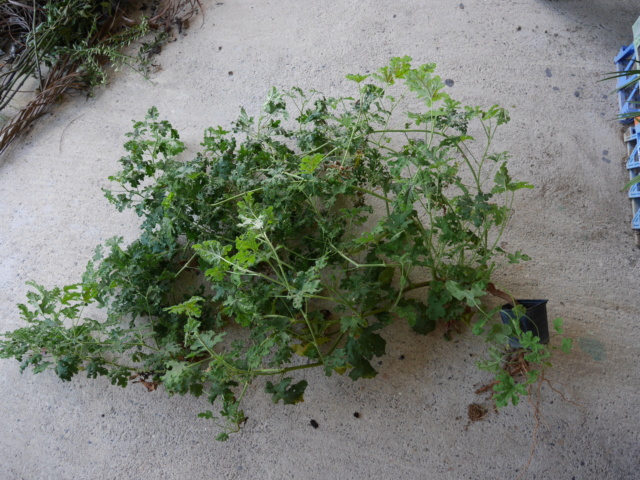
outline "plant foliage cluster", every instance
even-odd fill
[[[6,148],[13,138],[62,94],[69,89],[91,89],[106,82],[105,65],[109,64],[116,67],[128,66],[141,71],[147,67],[150,51],[166,39],[173,23],[179,23],[191,16],[199,5],[199,0],[166,0],[161,4],[157,2],[148,16],[141,15],[136,12],[140,5],[130,0],[35,0],[28,2],[0,0],[0,9],[0,112],[9,105],[16,94],[20,92],[31,77],[36,77],[37,89],[35,98],[10,121],[0,129],[0,152]],[[152,41],[143,44],[136,58],[123,53],[124,48],[148,35],[152,31],[156,32]]]
[[[120,160],[122,170],[110,178],[119,186],[105,195],[119,210],[132,209],[142,218],[141,235],[129,245],[115,237],[98,248],[80,283],[50,290],[35,284],[20,312],[28,326],[6,334],[0,345],[0,357],[14,357],[36,372],[52,369],[65,381],[82,371],[93,378],[103,374],[122,387],[135,380],[154,390],[161,383],[170,394],[204,396],[220,410],[201,414],[221,424],[223,440],[245,420],[240,404],[249,384],[260,375],[272,377],[265,385],[274,402],[293,404],[302,401],[307,383],[297,371],[315,367],[358,379],[377,375],[372,360],[386,353],[382,329],[399,318],[420,334],[432,333],[438,324],[466,324],[495,344],[489,360],[481,366],[496,374],[495,397],[498,407],[517,402],[540,372],[532,369],[522,384],[503,366],[505,339],[514,335],[527,350],[527,360],[545,366],[550,352],[531,332],[523,333],[517,321],[506,325],[493,321],[497,310],[483,306],[482,299],[494,287],[490,280],[498,263],[527,260],[526,254],[505,252],[499,245],[515,192],[531,185],[513,179],[507,169],[507,153],[492,151],[491,144],[498,127],[510,120],[504,109],[463,106],[449,96],[432,63],[413,68],[408,57],[402,57],[369,76],[349,75],[359,93],[354,97],[329,98],[317,92],[271,90],[258,119],[242,112],[230,131],[209,127],[196,157],[186,161],[178,132],[152,108],[144,121],[136,122],[125,146],[128,154]],[[88,305],[104,308],[104,319],[87,318],[83,312]],[[396,113],[403,105],[419,105],[404,115]],[[470,136],[473,127],[480,139]]]
[[[613,93],[622,94],[629,104],[631,111],[624,113],[619,113],[617,116],[621,123],[626,123],[635,121],[637,128],[637,122],[640,121],[640,98],[638,93],[638,85],[640,85],[640,63],[634,54],[631,65],[634,66],[626,70],[609,73],[602,81],[614,80],[615,79],[618,85]],[[626,184],[623,190],[627,190],[640,182],[640,175],[637,175],[637,171],[633,171],[632,174],[635,178]],[[631,94],[635,91],[635,95]]]

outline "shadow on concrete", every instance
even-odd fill
[[[632,39],[631,27],[640,13],[634,6],[635,2],[583,0],[536,0],[541,7],[558,14],[567,17],[568,23],[576,23],[585,27],[594,29],[599,28],[609,32],[616,36],[622,44],[628,45]]]

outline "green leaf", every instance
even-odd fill
[[[273,115],[277,113],[286,113],[286,102],[283,100],[282,95],[275,87],[272,87],[269,92],[266,102],[263,106],[263,110],[268,114]]]
[[[131,369],[124,367],[119,367],[109,371],[108,375],[110,379],[112,385],[117,385],[124,388],[128,385],[129,377],[131,374]]]
[[[293,379],[289,377],[282,380],[276,385],[269,381],[267,382],[265,390],[268,393],[272,394],[272,401],[277,404],[281,399],[284,404],[295,404],[304,401],[303,397],[305,390],[308,385],[308,382],[304,380],[298,382],[292,385],[290,385]]]
[[[305,156],[301,159],[300,164],[300,170],[299,170],[301,174],[313,174],[317,168],[322,162],[325,157],[321,154],[316,154],[312,156]]]
[[[74,355],[65,355],[57,361],[55,371],[58,377],[65,381],[70,381],[73,376],[79,372],[80,362],[81,364],[81,359]]]
[[[456,299],[465,301],[469,307],[477,307],[480,303],[478,300],[486,294],[486,286],[481,283],[476,283],[465,289],[461,288],[459,284],[452,280],[446,281],[446,288]]]
[[[386,66],[378,70],[376,74],[373,74],[373,77],[386,84],[393,85],[396,79],[403,79],[411,70],[411,57],[407,56],[402,57],[394,57],[390,59],[389,66]]]
[[[385,287],[390,286],[395,275],[396,269],[392,267],[386,267],[381,272],[378,277],[378,281],[381,287]]]
[[[509,263],[513,264],[517,264],[521,261],[528,261],[532,259],[528,256],[529,255],[523,254],[519,251],[517,251],[512,254],[513,253],[508,253],[507,256]]]
[[[51,362],[43,362],[33,367],[33,373],[36,374],[40,373],[48,369],[48,367],[54,364]]]
[[[97,378],[100,374],[101,376],[109,374],[108,369],[103,366],[105,364],[105,360],[101,358],[92,358],[86,366],[87,378]]]
[[[564,333],[563,324],[563,319],[561,318],[555,318],[553,321],[553,326],[555,331],[559,334],[560,334]]]
[[[186,362],[170,361],[167,364],[167,371],[160,379],[169,393],[177,393],[184,396],[194,384],[202,383],[201,374],[198,367]]]
[[[357,316],[342,316],[340,320],[341,328],[340,326],[340,331],[344,333],[345,332],[351,330],[357,330],[358,328],[366,325],[366,321],[362,318]]]
[[[199,244],[195,244],[192,249],[204,260],[213,266],[205,271],[205,275],[213,281],[217,282],[223,280],[230,267],[227,257],[233,248],[231,245],[227,245],[223,246],[219,241],[213,240],[209,240]]]
[[[348,376],[354,380],[361,378],[372,378],[376,376],[377,372],[372,366],[369,361],[375,356],[381,356],[385,354],[386,341],[378,334],[374,332],[384,326],[381,324],[375,324],[362,330],[358,337],[350,336],[347,341],[345,348],[349,364],[353,367]]]
[[[433,304],[426,305],[413,299],[407,300],[400,300],[393,311],[401,318],[405,319],[411,328],[417,333],[425,335],[435,330],[436,326],[436,320],[438,317],[438,312]],[[426,313],[430,309],[431,316]]]
[[[627,190],[636,185],[639,183],[640,183],[640,175],[637,175],[637,176],[627,183],[622,190],[622,191]]]
[[[500,125],[510,122],[510,118],[508,112],[504,108],[494,105],[487,110],[489,111],[483,112],[482,119],[484,120],[488,120],[492,118],[497,118],[497,124]]]
[[[573,346],[573,342],[571,338],[563,338],[562,341],[561,345],[561,349],[563,352],[568,354],[571,353]]]
[[[299,272],[296,276],[291,285],[288,297],[292,300],[293,307],[297,309],[301,309],[307,300],[308,300],[315,294],[322,290],[320,274],[316,266],[314,266],[304,272]]]
[[[194,296],[182,303],[165,308],[164,311],[180,315],[181,314],[187,315],[188,317],[195,318],[199,318],[202,313],[202,307],[200,303],[205,301],[204,298],[198,296]]]
[[[224,339],[228,332],[221,332],[217,333],[212,331],[206,331],[199,334],[196,340],[192,343],[191,348],[194,352],[202,353],[207,352],[212,352],[214,347],[215,346],[223,342]],[[185,333],[187,329],[185,326]]]
[[[353,81],[357,83],[360,83],[370,76],[370,75],[350,74],[349,74],[345,77],[349,80]]]
[[[507,165],[506,161],[503,161],[495,174],[494,181],[495,185],[491,192],[495,194],[503,193],[507,191],[514,192],[524,188],[528,189],[532,189],[535,187],[527,182],[514,182],[507,169]]]
[[[496,379],[499,383],[494,386],[494,398],[496,402],[496,406],[499,408],[507,406],[510,401],[514,406],[518,405],[521,396],[527,396],[526,386],[516,383],[515,379],[510,375],[504,371],[502,371],[497,375]]]
[[[360,236],[354,239],[353,242],[359,245],[362,245],[379,241],[381,237],[383,230],[382,226],[379,224],[374,227],[373,231],[367,231],[363,232]]]

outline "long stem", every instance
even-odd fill
[[[293,371],[322,366],[324,365],[324,362],[317,362],[313,363],[276,369],[265,369],[255,370],[250,373],[261,376],[268,375],[275,375],[287,373]]]
[[[250,372],[248,372],[240,369],[228,363],[223,357],[212,350],[206,344],[201,338],[198,332],[195,332],[194,334],[210,356],[215,359],[229,369],[233,371],[237,374],[245,374]]]
[[[196,253],[194,254],[193,254],[180,270],[174,275],[174,278],[176,278],[180,276],[180,274],[187,268],[193,268],[191,267],[190,267],[190,263],[199,255]]]
[[[38,48],[36,31],[36,27],[37,5],[36,0],[33,0],[32,30],[33,34],[34,51],[36,67],[38,73],[37,78],[38,76],[39,87],[41,91],[43,88],[43,81],[40,63],[38,56]]]
[[[264,189],[265,188],[262,187],[244,192],[241,193],[227,198],[221,201],[217,202],[213,204],[208,204],[208,206],[212,207],[216,207],[224,204],[238,198],[245,197],[246,195],[264,190]]]

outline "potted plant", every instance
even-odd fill
[[[178,159],[185,149],[176,130],[152,108],[144,121],[134,123],[119,172],[111,178],[118,188],[104,193],[119,210],[133,208],[142,219],[140,237],[127,246],[117,237],[98,247],[80,283],[50,290],[35,284],[20,312],[28,326],[6,334],[0,344],[0,357],[14,357],[37,373],[51,368],[65,381],[84,370],[92,379],[103,374],[122,387],[137,381],[153,391],[161,384],[171,394],[204,395],[219,406],[219,415],[208,410],[200,415],[219,423],[223,440],[246,419],[240,405],[250,383],[259,376],[270,376],[265,388],[273,400],[291,404],[302,401],[307,382],[299,376],[302,370],[318,367],[328,375],[347,374],[354,380],[377,375],[372,359],[385,353],[384,327],[395,320],[406,321],[417,334],[428,334],[439,324],[463,323],[499,346],[512,334],[539,360],[547,349],[512,321],[507,326],[495,321],[499,308],[487,308],[481,300],[495,289],[491,276],[501,262],[517,263],[529,258],[520,252],[508,253],[499,246],[515,192],[532,185],[512,179],[507,168],[508,154],[490,149],[497,128],[510,119],[504,109],[463,106],[449,96],[432,63],[413,68],[408,57],[402,57],[371,75],[348,75],[357,85],[357,96],[333,98],[295,88],[287,93],[271,90],[258,119],[242,111],[230,132],[219,127],[206,130],[201,152],[189,161]],[[496,373],[499,404],[516,403],[523,389],[502,390],[515,381],[495,362],[489,369]],[[105,309],[103,318],[84,318],[82,312],[88,303]],[[395,112],[406,105],[420,105],[400,116]]]

